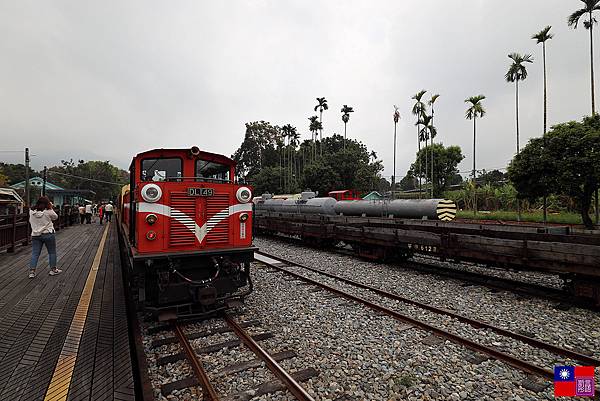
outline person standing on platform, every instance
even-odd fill
[[[85,207],[85,216],[86,224],[91,224],[92,214],[92,204],[88,203]]]
[[[106,221],[111,222],[112,220],[113,208],[112,201],[110,202],[104,206],[104,213],[106,216]]]
[[[98,212],[100,225],[104,224],[103,223],[103,221],[104,205],[100,204],[98,207]]]
[[[32,230],[32,253],[29,274],[29,278],[35,278],[37,265],[42,248],[45,245],[48,252],[50,270],[49,275],[55,275],[59,274],[63,271],[57,268],[57,256],[56,249],[55,230],[53,225],[53,221],[58,219],[58,216],[54,210],[52,204],[47,197],[43,196],[38,199],[34,208],[30,210],[29,222]]]
[[[85,220],[85,208],[83,205],[79,205],[78,209],[79,213],[80,220],[80,224],[84,224]]]

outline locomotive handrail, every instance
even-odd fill
[[[141,182],[183,182],[187,181],[198,182],[203,182],[228,183],[235,183],[235,180],[228,180],[212,178],[208,178],[199,176],[193,177],[168,177],[163,180],[157,181],[150,180],[146,181],[144,180]]]

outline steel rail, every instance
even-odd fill
[[[276,377],[280,379],[290,392],[300,401],[315,401],[313,397],[290,375],[245,331],[231,316],[225,313],[224,316],[226,321],[235,333],[246,346],[262,360],[263,360],[269,369]]]
[[[596,366],[600,366],[600,359],[595,358],[573,351],[566,349],[520,334],[477,320],[443,309],[417,301],[374,287],[351,280],[307,266],[273,255],[261,251],[256,253],[287,264],[291,266],[296,266],[321,275],[364,289],[371,291],[384,297],[419,307],[438,314],[446,315],[468,324],[476,328],[482,328],[491,330],[503,336],[512,338],[536,347],[542,349],[585,363]]]
[[[193,370],[203,389],[204,400],[213,401],[219,401],[219,397],[211,383],[196,354],[180,326],[177,322],[173,324],[175,333],[191,365]]]
[[[544,378],[548,380],[553,380],[554,376],[553,371],[538,366],[487,346],[475,342],[405,315],[381,305],[372,302],[307,277],[263,260],[255,259],[258,261],[270,267],[283,272],[291,276],[320,287],[347,299],[360,303],[374,310],[385,314],[399,321],[411,324],[420,328],[431,332],[477,352],[482,352],[527,373],[533,374]]]
[[[538,284],[501,277],[457,269],[452,267],[444,267],[422,261],[406,260],[399,267],[425,273],[443,276],[473,284],[487,287],[495,290],[508,291],[517,294],[536,297],[549,300],[555,302],[565,302],[565,297],[569,297],[568,303],[574,305],[584,308],[593,310],[598,309],[591,306],[589,302],[575,298],[567,291]],[[328,251],[351,257],[361,258],[356,252],[335,247],[328,249]],[[278,240],[288,241],[295,243],[303,243],[298,239],[279,236]],[[429,256],[421,254],[420,257],[435,260]],[[506,270],[501,267],[500,270]]]

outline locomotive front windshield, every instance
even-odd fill
[[[196,181],[223,182],[230,182],[230,166],[223,164],[207,160],[202,160],[200,159],[196,161]]]
[[[176,180],[182,178],[182,160],[178,158],[155,158],[151,159],[144,159],[141,163],[141,181],[159,181]]]

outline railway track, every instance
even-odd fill
[[[532,337],[517,333],[437,307],[410,299],[370,286],[291,261],[281,257],[262,252],[255,252],[255,260],[269,267],[287,274],[295,278],[319,287],[342,297],[361,304],[378,312],[433,333],[438,336],[505,363],[524,372],[552,381],[554,377],[553,371],[521,358],[502,351],[495,347],[482,344],[434,325],[399,312],[386,306],[379,302],[374,302],[360,296],[291,270],[289,268],[299,268],[305,271],[326,277],[348,286],[375,294],[380,298],[402,302],[436,314],[450,317],[479,330],[488,330],[500,336],[525,343],[534,348],[546,351],[552,354],[567,358],[585,365],[600,366],[600,360],[576,351],[571,350],[538,340]],[[600,385],[596,389],[597,395],[596,399],[600,399]]]
[[[159,358],[160,364],[172,363],[183,358],[188,362],[191,367],[194,376],[163,385],[160,391],[166,396],[174,391],[199,385],[202,389],[202,400],[209,401],[242,400],[251,398],[248,394],[266,394],[287,389],[298,401],[314,401],[314,398],[298,383],[318,374],[315,370],[311,368],[291,373],[286,370],[277,362],[295,356],[294,352],[283,352],[276,355],[271,355],[259,345],[259,341],[272,336],[267,333],[252,336],[243,328],[250,326],[255,322],[238,323],[231,315],[224,313],[221,320],[227,325],[219,329],[202,333],[187,333],[185,324],[175,321],[171,323],[171,329],[174,333],[174,337],[168,337],[155,341],[155,346],[159,345],[172,344],[178,342],[184,352],[177,354],[172,354]],[[229,332],[233,332],[238,339],[214,346],[211,350],[235,347],[242,344],[253,353],[256,359],[249,361],[244,361],[234,366],[230,366],[218,372],[207,372],[201,356],[205,351],[195,349],[189,338],[198,338],[211,334]],[[212,374],[222,377],[225,370],[229,376],[253,368],[260,367],[263,363],[277,380],[264,383],[256,389],[249,389],[251,393],[241,393],[229,395],[221,395],[216,389],[211,378]]]
[[[426,273],[433,274],[458,280],[470,284],[483,286],[498,291],[508,291],[520,295],[534,297],[555,302],[563,309],[567,309],[572,306],[576,306],[593,310],[599,310],[588,300],[575,298],[566,290],[547,286],[536,283],[510,279],[487,274],[483,274],[450,267],[444,267],[434,263],[429,263],[422,261],[409,260],[402,263],[401,267]],[[353,257],[358,257],[355,252],[344,248],[334,247],[326,250],[342,255]],[[305,246],[299,239],[288,237],[278,236],[277,239],[301,244]]]

